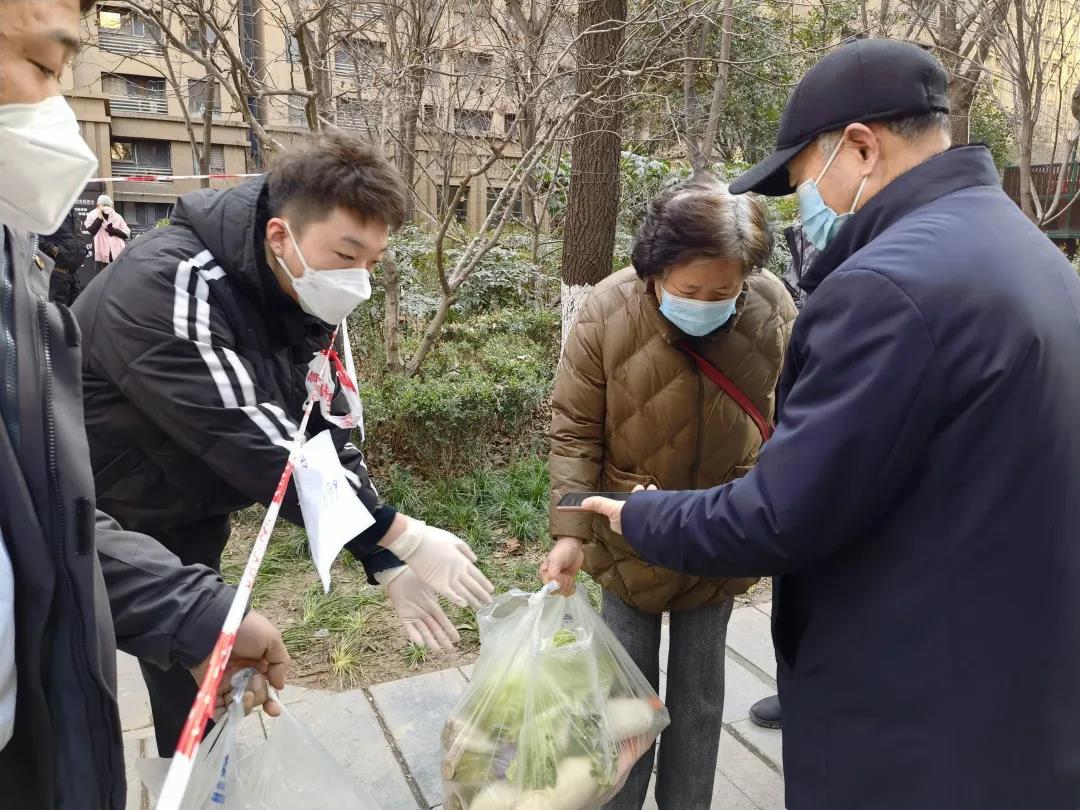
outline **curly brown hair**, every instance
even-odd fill
[[[400,174],[387,160],[377,147],[361,139],[342,133],[321,133],[304,139],[300,145],[277,155],[268,172],[270,214],[277,216],[287,212],[292,223],[301,230],[308,222],[323,219],[339,206],[352,212],[361,219],[379,221],[394,229],[402,226],[406,213],[406,189]]]
[[[646,215],[637,233],[631,256],[632,263],[640,277],[662,276],[672,266],[695,259],[731,259],[740,261],[746,274],[764,266],[772,251],[773,236],[768,214],[763,204],[755,195],[732,195],[725,184],[708,175],[698,175],[656,196],[649,204]]]

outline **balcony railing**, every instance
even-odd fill
[[[98,28],[98,44],[101,49],[113,53],[131,55],[137,54],[146,55],[162,55],[163,51],[161,43],[153,38],[135,36],[118,32],[103,28]]]
[[[115,113],[126,113],[143,114],[164,115],[168,113],[167,102],[164,98],[153,98],[122,96],[110,96],[110,108]]]
[[[172,171],[171,167],[135,164],[113,161],[112,166],[112,175],[118,177],[166,176],[171,175]],[[160,182],[170,182],[167,179]]]

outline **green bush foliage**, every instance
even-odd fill
[[[409,462],[423,473],[453,470],[476,464],[500,448],[510,448],[536,438],[541,415],[554,378],[560,326],[558,312],[539,309],[516,308],[478,314],[447,325],[441,340],[420,374],[413,377],[383,375],[361,382],[369,448],[382,459]]]

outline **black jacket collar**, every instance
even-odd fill
[[[999,178],[989,150],[981,145],[955,147],[907,171],[878,193],[844,225],[831,243],[815,259],[798,285],[809,294],[817,288],[833,270],[907,214],[935,200],[961,189],[983,185],[1000,186]]]
[[[283,292],[266,259],[264,241],[266,224],[270,217],[268,181],[264,176],[227,190],[204,190],[185,195],[177,202],[172,219],[172,224],[191,229],[215,258],[230,279],[256,307],[272,330],[280,332],[289,344],[298,345],[303,343],[309,331],[319,328],[326,332],[325,325],[303,312],[299,305]]]

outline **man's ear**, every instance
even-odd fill
[[[272,217],[267,221],[265,237],[271,252],[280,257],[284,257],[286,249],[286,244],[289,237],[283,220],[276,217]]]
[[[844,134],[845,140],[856,150],[860,160],[864,165],[863,176],[868,175],[872,172],[880,157],[880,143],[874,130],[864,124],[856,123],[848,126]]]

